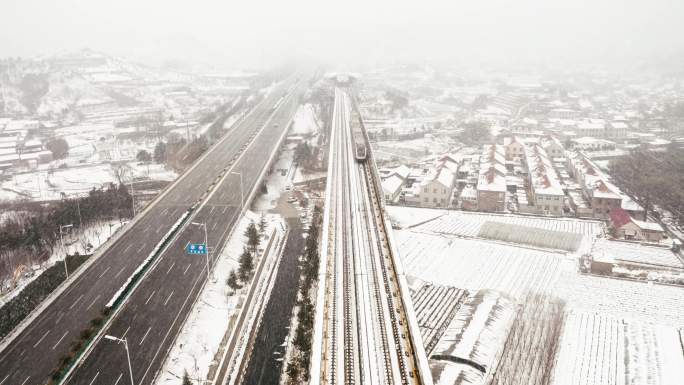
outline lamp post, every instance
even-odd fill
[[[206,223],[192,222],[191,223],[192,225],[205,228],[204,229],[205,247],[206,248],[205,253],[206,258],[207,278],[209,281],[210,277],[209,256],[209,249],[207,231]]]
[[[67,280],[69,276],[67,265],[67,255],[63,240],[63,236],[62,234],[64,229],[73,227],[73,223],[68,225],[59,225],[60,241],[62,249],[62,250],[65,254],[64,259],[63,259],[66,277]]]
[[[135,207],[134,186],[133,182],[134,180],[134,178],[133,173],[131,170],[131,189],[132,207],[132,218],[134,217],[136,213],[135,212],[136,208]]]
[[[240,180],[240,186],[241,204],[241,210],[244,205],[244,197],[243,182],[242,173],[233,171],[229,173],[231,174],[235,174],[239,176]]]
[[[128,363],[131,385],[135,385],[134,383],[131,364],[130,357],[129,348],[128,350],[127,340],[124,338],[119,338],[109,335],[105,335],[104,338],[113,341],[117,343],[123,343],[125,348]]]

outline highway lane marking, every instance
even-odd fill
[[[97,377],[98,377],[100,372],[98,371],[89,384],[90,385],[92,385],[95,381]]]
[[[175,265],[175,262],[173,262],[173,263],[169,268],[166,274],[168,275],[169,273]]]
[[[183,273],[184,276],[188,270],[191,266],[191,262],[186,268]]]
[[[215,222],[212,227],[211,229],[213,232],[216,227],[218,223],[219,222]]]
[[[8,377],[9,379],[9,375],[10,374],[6,375],[4,379],[1,381],[0,380],[0,385],[2,385],[7,379]]]
[[[130,329],[130,327],[129,325],[121,337],[121,339],[124,339],[126,335]]]
[[[69,308],[70,310],[82,299],[84,295],[82,293],[78,298]]]
[[[27,383],[31,376],[27,376],[27,378],[23,381],[21,385],[25,385]]]
[[[121,379],[123,375],[123,373],[120,373],[120,374],[114,384],[115,385],[117,385]]]
[[[149,333],[152,327],[150,326],[145,334],[141,340],[139,344],[140,345],[142,345],[144,341]]]
[[[115,278],[119,276],[124,270],[126,267],[125,265],[114,277]]]
[[[59,344],[65,337],[68,333],[68,331],[66,331],[62,337],[56,342],[52,348],[52,350],[56,350],[55,349]],[[0,384],[1,385],[1,382]]]
[[[132,243],[129,243],[123,251],[123,253],[126,253],[130,248],[131,246],[132,248]]]
[[[167,298],[164,303],[164,306],[166,306],[168,302],[174,293],[174,291],[172,291]]]
[[[156,292],[156,290],[152,292],[148,298],[145,303],[146,306],[150,300],[154,295]]]
[[[50,332],[50,330],[47,330],[44,335],[33,345],[33,348],[36,348]]]
[[[98,279],[102,277],[111,267],[112,266],[108,266],[98,277]]]
[[[86,309],[87,310],[89,310],[94,304],[101,296],[101,294],[98,294],[95,298],[89,305]]]
[[[65,313],[60,313],[60,314],[56,321],[55,320],[55,324],[59,323],[60,319],[61,320]]]

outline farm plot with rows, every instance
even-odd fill
[[[677,327],[684,327],[684,289],[680,287],[662,285],[579,274],[576,270],[574,262],[565,260],[562,264],[555,289],[556,296],[564,300],[568,308],[610,314],[614,316]]]
[[[671,385],[680,384],[684,375],[684,353],[679,339],[678,330],[672,327],[623,320],[604,314],[581,312],[571,312],[566,315],[557,363],[554,372],[552,385],[580,385],[591,384],[620,385],[624,384],[637,385]]]
[[[470,290],[489,289],[499,290],[518,299],[528,292],[539,293],[548,293],[550,285],[554,285],[559,273],[559,264],[564,257],[560,254],[506,245],[483,240],[455,238],[433,235],[406,230],[394,231],[398,247],[406,273],[434,283]]]
[[[430,356],[430,365],[435,385],[481,384],[494,371],[505,344],[512,323],[516,314],[516,307],[515,302],[498,293],[490,291],[480,291],[470,295],[459,309],[439,342]]]
[[[452,287],[423,282],[419,288],[412,290],[411,295],[422,339],[428,356],[446,329],[449,323],[453,318],[461,303],[466,297],[469,292]]]
[[[505,348],[500,354],[500,359],[487,363],[497,365],[496,374],[523,367],[529,376],[512,381],[512,376],[488,377],[486,369],[457,358],[432,359],[441,349],[442,343],[448,343],[453,332],[452,327],[459,317],[458,313],[432,352],[431,365],[446,382],[435,379],[436,383],[445,383],[456,378],[458,383],[469,384],[603,384],[679,384],[684,376],[684,359],[682,331],[684,327],[684,288],[579,273],[577,254],[533,248],[511,242],[506,243],[468,236],[485,222],[463,226],[472,230],[449,233],[436,225],[446,223],[445,215],[413,227],[395,231],[395,240],[407,275],[425,281],[466,290],[471,294],[484,290],[496,290],[509,298],[521,308],[516,316],[530,319],[509,327]],[[676,261],[646,254],[637,254],[638,261],[668,265]],[[550,302],[540,301],[548,311],[531,311],[530,298],[551,298]],[[583,221],[576,230],[588,237],[597,237]],[[597,243],[611,250],[611,243],[600,238]],[[535,357],[529,356],[530,348],[536,348]],[[529,357],[528,361],[520,361],[520,357]],[[543,346],[558,346],[552,350]],[[463,304],[458,312],[465,310]]]
[[[509,214],[497,214],[468,212],[448,210],[442,210],[388,206],[387,210],[393,220],[397,220],[401,227],[413,226],[417,229],[438,233],[472,237],[477,236],[483,224],[487,222],[495,222],[536,228],[553,231],[579,234],[593,238],[604,233],[604,226],[602,222],[590,220],[580,220],[573,218],[540,217]]]

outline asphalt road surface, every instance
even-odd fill
[[[153,206],[96,261],[29,325],[0,355],[0,385],[21,385],[44,384],[61,356],[68,353],[69,345],[100,311],[184,211],[202,196],[217,176],[243,148],[253,134],[269,123],[233,167],[233,171],[242,173],[245,197],[255,186],[255,182],[279,136],[294,113],[303,86],[297,87],[289,103],[283,103],[269,122],[274,106],[296,82],[291,78],[278,86],[217,144],[163,196],[153,202]],[[204,237],[203,228],[188,226],[182,230],[171,245],[159,259],[157,266],[141,284],[112,324],[108,333],[128,338],[136,383],[148,384],[155,373],[206,275],[204,255],[184,255],[183,248],[188,241],[202,242]],[[240,190],[239,175],[231,174],[226,177],[203,207],[196,211],[192,221],[206,222],[210,248],[223,242],[240,209]],[[69,384],[115,384],[126,363],[124,348],[101,340],[82,367],[77,370]]]

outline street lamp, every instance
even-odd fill
[[[124,338],[119,338],[109,335],[105,335],[104,338],[113,341],[117,343],[123,343],[125,348],[128,363],[131,385],[135,385],[134,383],[131,364],[129,351],[127,343],[127,340]]]
[[[244,197],[243,182],[242,173],[233,171],[231,171],[230,174],[234,174],[239,175],[240,179],[240,184],[241,202],[241,210],[244,205]]]
[[[134,188],[134,183],[133,185],[134,179],[133,173],[131,170],[131,189],[132,207],[132,217],[135,217],[135,209],[136,211],[135,204],[135,200],[134,193],[135,195]]]
[[[60,241],[62,249],[62,250],[65,254],[64,259],[63,259],[66,277],[67,280],[69,276],[67,265],[67,255],[63,240],[63,236],[62,234],[64,229],[73,227],[73,223],[68,225],[59,225]]]
[[[192,222],[191,223],[192,225],[205,228],[204,229],[205,247],[206,264],[207,270],[207,278],[209,281],[210,277],[209,258],[209,247],[208,243],[207,230],[206,223]]]

